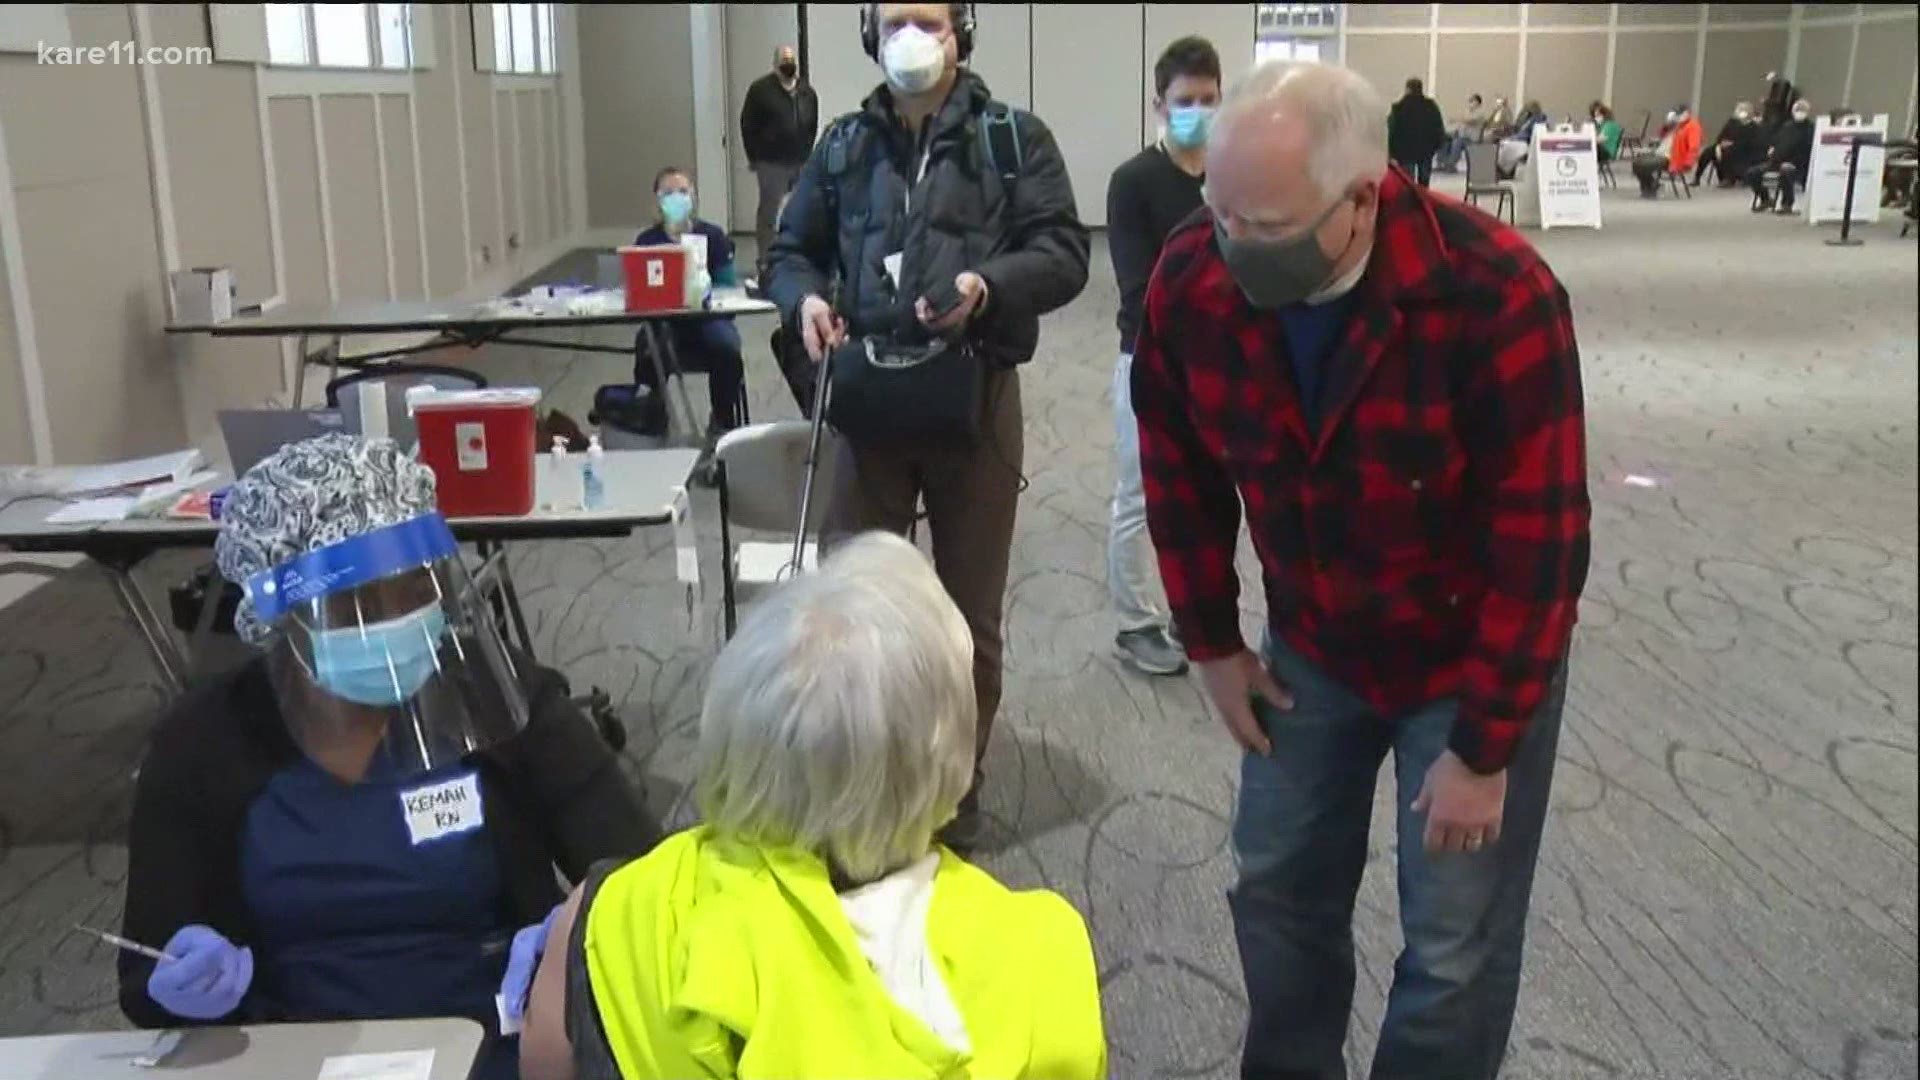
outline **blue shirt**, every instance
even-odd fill
[[[1355,290],[1321,304],[1294,303],[1281,308],[1278,313],[1289,352],[1292,370],[1303,413],[1310,429],[1317,431],[1324,404],[1321,398],[1325,370],[1345,332],[1353,309]]]
[[[461,765],[398,779],[383,768],[380,754],[363,782],[347,785],[304,757],[273,776],[248,809],[239,843],[240,882],[255,930],[256,986],[275,1015],[291,1020],[368,1019],[466,1015],[494,1028],[493,996],[499,987],[514,926],[507,925],[503,880],[485,818],[484,790],[473,767]]]
[[[720,226],[696,217],[685,231],[705,237],[707,245],[707,265],[712,282],[717,285],[735,285],[737,281],[734,265],[735,252],[732,240]],[[677,244],[678,240],[669,234],[664,223],[658,223],[639,233],[634,243],[641,246]]]

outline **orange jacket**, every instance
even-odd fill
[[[1703,129],[1697,118],[1689,114],[1673,133],[1669,154],[1669,172],[1684,173],[1691,171],[1697,164],[1703,141]]]

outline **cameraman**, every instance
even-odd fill
[[[1023,456],[1023,422],[1016,366],[1031,359],[1037,346],[1039,316],[1071,302],[1087,281],[1089,239],[1078,215],[1063,157],[1047,127],[1032,115],[994,103],[985,82],[962,66],[972,50],[974,4],[869,4],[862,10],[862,45],[886,75],[858,112],[837,119],[815,148],[793,191],[772,249],[766,293],[801,334],[816,363],[850,335],[909,341],[964,336],[987,364],[979,437],[973,446],[857,445],[845,439],[823,531],[828,541],[877,528],[905,534],[915,519],[917,500],[924,498],[938,576],[970,624],[978,711],[976,762],[983,755],[1001,694],[1002,615]],[[974,783],[944,840],[963,849],[978,841],[978,768]],[[1011,117],[1015,161],[990,161],[982,125]],[[827,300],[838,283],[838,310]]]

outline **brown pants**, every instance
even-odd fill
[[[857,533],[879,529],[905,535],[915,518],[917,500],[924,499],[936,573],[970,626],[974,647],[974,678],[977,704],[976,763],[983,758],[1002,693],[1003,614],[1024,450],[1022,405],[1017,372],[1001,371],[986,380],[982,439],[971,451],[857,449],[844,441],[822,533],[826,547]]]

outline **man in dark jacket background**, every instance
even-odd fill
[[[809,155],[818,130],[818,104],[816,92],[801,78],[795,48],[784,44],[776,50],[773,70],[754,81],[747,92],[740,118],[742,141],[749,164],[758,179],[758,203],[756,217],[756,257],[763,259],[770,247],[779,206]]]
[[[1448,141],[1444,118],[1436,102],[1425,95],[1422,80],[1410,77],[1405,84],[1406,94],[1391,107],[1389,121],[1389,155],[1424,186],[1429,186],[1434,156]]]
[[[1041,315],[1071,302],[1088,279],[1089,236],[1080,222],[1063,156],[1048,128],[1035,116],[994,103],[985,82],[960,66],[973,46],[973,4],[876,4],[863,10],[862,44],[887,74],[859,111],[834,121],[802,171],[783,214],[768,273],[767,291],[818,363],[848,335],[913,340],[964,335],[987,364],[979,437],[972,446],[856,445],[844,439],[823,533],[827,542],[872,528],[906,533],[924,499],[936,570],[970,625],[974,641],[977,755],[983,756],[1001,694],[1002,615],[1023,458],[1023,418],[1016,366],[1034,357]],[[945,840],[963,848],[978,839],[979,772]],[[1019,160],[988,162],[982,126],[990,120],[1013,123]]]

